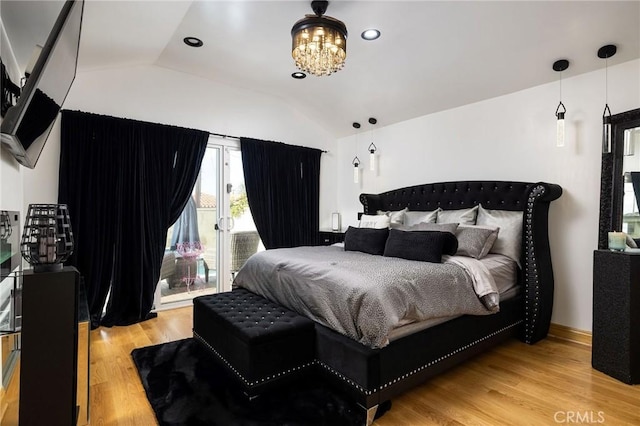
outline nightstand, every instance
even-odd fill
[[[628,384],[640,384],[640,253],[620,252],[605,250],[594,251],[593,292],[592,362],[594,368]]]
[[[344,242],[344,231],[319,230],[319,245],[331,245],[337,243]]]

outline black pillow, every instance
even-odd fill
[[[389,232],[388,228],[379,229],[369,228],[357,228],[349,226],[349,227],[345,233],[344,242],[344,249],[347,251],[358,251],[376,255],[382,255],[385,249],[385,245]]]
[[[447,232],[429,231],[402,231],[391,228],[385,247],[384,256],[391,257],[397,257],[409,260],[423,261],[427,262],[440,263],[442,254],[455,254],[457,247],[457,238],[452,234]]]
[[[454,255],[457,253],[459,241],[454,233],[438,231],[439,233],[444,234],[443,237],[444,241],[442,254],[450,255]]]

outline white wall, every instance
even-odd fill
[[[360,185],[353,184],[351,161],[355,154],[356,136],[338,140],[338,168],[338,201],[345,225],[356,225],[358,212],[363,210],[357,198],[360,192],[375,193],[409,185],[443,181],[488,179],[524,181],[545,181],[560,184],[564,190],[562,197],[550,206],[550,242],[553,257],[556,289],[552,322],[584,330],[591,330],[592,310],[592,267],[593,250],[597,248],[599,209],[602,113],[604,108],[604,70],[562,79],[563,102],[566,106],[566,147],[555,147],[555,110],[558,103],[559,83],[553,83],[389,126],[374,129],[373,139],[379,150],[379,170],[376,174],[368,170],[367,148],[371,138],[367,125],[358,138],[358,155],[364,166]],[[609,68],[609,104],[613,114],[640,107],[640,59]],[[384,126],[384,117],[378,117],[380,125]]]
[[[154,66],[135,66],[78,73],[64,106],[69,109],[173,125],[238,136],[245,136],[317,148],[330,151],[322,155],[321,172],[323,179],[321,186],[320,209],[321,226],[330,228],[330,212],[336,209],[335,147],[335,139],[313,122],[279,99],[255,92],[216,83],[197,77]],[[55,202],[57,193],[60,135],[58,122],[52,132],[35,169],[26,171],[24,182],[25,202]]]
[[[0,149],[0,208],[4,210],[22,210],[23,198],[21,167],[9,152],[4,149]],[[12,81],[19,82],[21,73],[18,68],[17,62],[5,31],[3,22],[0,18],[0,50],[2,53],[2,60]]]
[[[321,209],[321,226],[330,228],[330,213],[338,209],[343,215],[343,225],[355,224],[357,211],[362,210],[357,198],[360,192],[378,192],[408,185],[447,180],[489,179],[554,182],[564,187],[564,195],[551,206],[551,244],[556,282],[553,322],[585,330],[591,330],[592,251],[596,248],[599,206],[601,117],[604,106],[604,70],[563,79],[563,101],[567,108],[566,147],[556,149],[554,112],[558,102],[558,83],[553,83],[385,127],[381,116],[372,137],[379,149],[379,171],[374,175],[367,170],[368,159],[366,148],[372,139],[366,124],[359,137],[358,154],[365,166],[360,185],[352,184],[351,161],[355,152],[355,136],[334,141],[328,133],[279,99],[153,66],[140,66],[79,73],[64,108],[195,128],[214,132],[279,141],[330,150],[322,156]],[[2,150],[0,161],[0,200],[4,208],[23,210],[30,202],[54,202],[57,197],[57,166],[59,151],[59,122],[49,138],[35,170],[21,168]],[[640,107],[640,60],[609,67],[609,103],[613,114]]]

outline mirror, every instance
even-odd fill
[[[599,236],[598,249],[606,249],[608,245],[607,232],[612,231],[622,231],[632,236],[636,241],[640,241],[640,215],[639,211],[640,191],[640,108],[611,116],[612,128],[612,153],[602,153]]]

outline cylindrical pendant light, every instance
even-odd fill
[[[611,111],[608,105],[608,58],[614,56],[617,50],[616,45],[605,45],[599,49],[597,54],[599,58],[605,59],[605,107],[603,113],[603,126],[602,149],[602,153],[611,153],[611,146],[612,142],[611,135]]]
[[[375,171],[376,169],[376,154],[377,148],[375,144],[373,142],[373,136],[371,137],[372,141],[368,148],[370,154],[369,159],[370,171]],[[371,125],[375,125],[378,121],[374,118],[369,118],[368,121]],[[373,130],[371,130],[371,134],[373,135]]]
[[[602,153],[611,153],[612,149],[611,126],[611,112],[607,103],[605,106],[603,113],[603,123],[602,146]]]
[[[354,165],[353,172],[353,178],[355,184],[359,183],[359,176],[360,172],[359,167],[360,161],[358,157],[356,155],[352,161],[353,167]]]
[[[553,65],[553,69],[560,73],[560,100],[555,114],[557,119],[556,143],[558,147],[564,147],[565,143],[565,117],[566,109],[562,101],[562,75],[561,73],[567,69],[569,65],[569,61],[565,59],[557,60]]]
[[[635,156],[635,146],[636,140],[640,140],[640,132],[637,128],[635,129],[628,129],[624,130],[624,149],[623,156]]]
[[[358,135],[357,128],[358,130],[361,126],[358,122],[354,122],[352,125],[356,131],[356,153],[353,160],[352,159],[353,171],[353,179],[354,183],[358,184],[359,182],[360,168],[359,170],[360,160],[357,155],[358,145]]]

